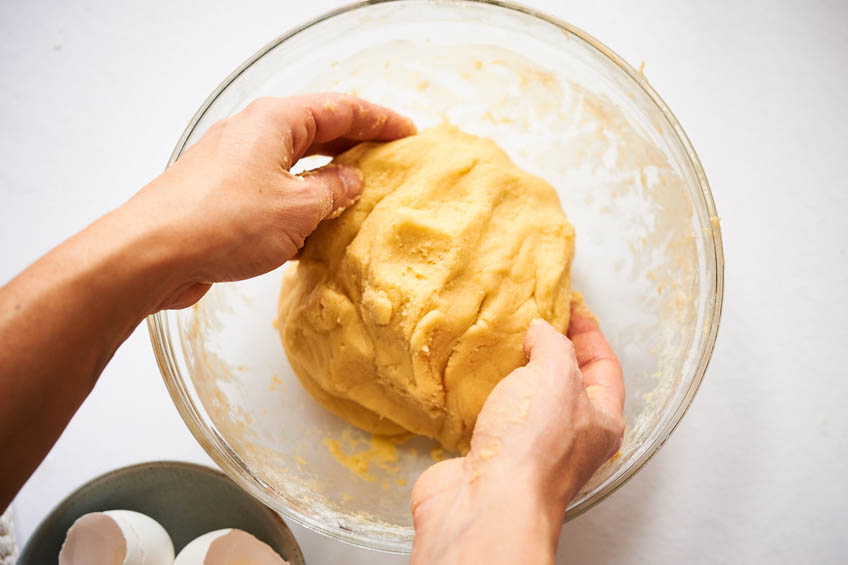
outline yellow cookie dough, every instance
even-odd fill
[[[465,452],[482,403],[500,379],[525,362],[522,346],[524,334],[532,318],[543,317],[563,332],[568,326],[570,311],[570,269],[574,248],[574,231],[563,212],[554,189],[547,182],[518,168],[494,142],[465,133],[447,124],[386,144],[364,143],[339,156],[334,162],[359,166],[365,180],[361,199],[338,217],[322,223],[306,243],[300,260],[284,279],[279,305],[279,329],[290,363],[307,390],[327,409],[357,426],[373,433],[391,435],[409,431],[435,438],[448,450]]]

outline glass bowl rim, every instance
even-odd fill
[[[282,504],[268,493],[269,486],[251,474],[244,463],[220,435],[204,421],[194,404],[178,369],[166,319],[167,313],[163,311],[147,317],[148,330],[157,362],[168,391],[178,411],[193,435],[216,464],[241,487],[268,506],[307,528],[355,546],[392,553],[408,554],[410,550],[405,541],[369,538],[361,534],[327,525]],[[245,71],[274,48],[300,33],[333,17],[377,4],[429,3],[454,5],[473,4],[489,5],[538,19],[577,37],[608,59],[640,87],[662,114],[682,147],[697,178],[703,205],[710,217],[717,217],[713,196],[701,163],[687,135],[670,109],[640,71],[636,70],[609,48],[591,35],[560,19],[514,2],[496,0],[365,0],[344,5],[324,13],[309,21],[282,34],[257,51],[221,82],[206,99],[187,125],[169,158],[166,169],[176,161],[197,125],[224,90]],[[666,417],[664,428],[657,433],[653,441],[621,475],[603,485],[591,496],[566,511],[564,521],[571,520],[603,501],[639,472],[668,440],[688,410],[702,382],[715,346],[722,309],[724,284],[724,260],[720,226],[716,223],[712,227],[715,297],[705,316],[709,331],[702,345],[694,378],[672,414]]]

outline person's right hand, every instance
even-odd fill
[[[470,562],[503,563],[536,563],[552,561],[564,511],[569,501],[600,466],[618,451],[624,434],[623,406],[625,394],[620,364],[588,309],[580,300],[572,304],[572,316],[567,338],[544,321],[534,321],[527,332],[524,345],[528,363],[512,372],[493,389],[477,419],[468,455],[438,463],[421,475],[412,492],[412,507],[416,532],[412,563],[461,563]]]
[[[193,304],[208,290],[210,283],[246,279],[272,270],[293,257],[319,222],[338,209],[350,205],[361,192],[361,175],[356,168],[331,165],[296,176],[288,171],[303,156],[314,154],[333,155],[360,142],[370,140],[387,141],[413,134],[416,130],[412,121],[386,108],[349,95],[328,93],[281,98],[259,98],[231,117],[216,122],[177,162],[115,212],[121,219],[112,223],[125,233],[136,233],[159,244],[148,248],[161,250],[163,276],[169,276],[171,289],[157,307],[178,308]]]

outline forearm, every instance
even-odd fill
[[[16,456],[0,458],[0,507],[5,507],[52,446],[76,410],[91,390],[98,376],[118,347],[146,315],[156,310],[175,281],[167,275],[167,255],[155,236],[145,232],[138,220],[130,220],[119,210],[102,218],[43,257],[0,290],[0,403],[0,452]]]

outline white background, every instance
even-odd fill
[[[645,73],[679,118],[700,155],[713,188],[723,230],[726,258],[726,296],[718,343],[703,387],[679,429],[647,467],[608,501],[563,527],[558,554],[559,563],[743,563],[844,562],[848,555],[848,536],[844,532],[848,501],[848,328],[848,183],[846,179],[848,108],[848,7],[842,2],[606,2],[536,2],[532,5],[577,25],[610,46],[634,66],[646,61]],[[194,111],[223,77],[264,44],[291,27],[340,4],[332,1],[146,2],[2,0],[0,10],[0,282],[5,282],[38,256],[132,194],[162,169],[172,148]],[[15,505],[19,537],[22,542],[54,504],[86,480],[119,466],[157,458],[210,462],[177,415],[156,368],[145,327],[141,327],[120,350],[49,456],[18,496]],[[309,563],[403,563],[403,558],[354,549],[291,525]]]

